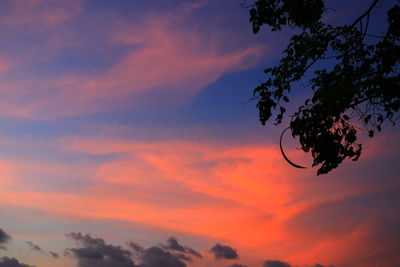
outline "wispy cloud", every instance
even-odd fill
[[[80,115],[105,110],[115,109],[125,105],[136,105],[134,100],[137,96],[154,92],[162,92],[166,96],[172,96],[158,101],[179,104],[184,103],[195,95],[204,87],[228,72],[243,70],[253,66],[265,54],[265,46],[252,44],[245,48],[239,47],[229,52],[222,52],[227,41],[222,33],[218,35],[219,28],[211,29],[216,33],[211,40],[209,30],[198,28],[192,18],[198,7],[184,4],[172,12],[164,14],[154,13],[145,14],[140,21],[134,22],[111,15],[106,17],[107,23],[100,34],[92,28],[82,29],[78,32],[72,18],[78,16],[85,21],[100,20],[103,14],[89,14],[85,16],[80,14],[82,8],[80,1],[63,2],[33,1],[31,6],[25,6],[12,2],[10,9],[12,14],[5,25],[10,29],[27,25],[32,27],[23,27],[20,31],[31,34],[39,27],[46,35],[47,41],[36,45],[35,55],[23,58],[16,55],[9,62],[18,61],[19,67],[11,72],[10,77],[19,77],[18,82],[4,80],[1,84],[1,93],[0,110],[2,115],[29,118],[52,118],[63,116]],[[102,55],[112,53],[116,48],[123,47],[124,53],[118,56],[101,71],[96,73],[83,71],[50,76],[44,73],[54,71],[45,67],[40,74],[34,69],[42,67],[42,54],[47,65],[61,67],[58,62],[68,63],[68,59],[63,56],[64,51],[76,51],[76,57],[80,56],[79,48],[89,45],[87,38],[81,38],[81,34],[92,35],[101,44]],[[62,35],[57,32],[54,38],[51,32],[54,27],[61,27]],[[4,61],[2,69],[0,60],[0,70],[8,70],[10,65]],[[87,63],[95,70],[98,65]],[[18,46],[22,40],[14,39]],[[150,96],[146,98],[151,102],[154,97]],[[180,27],[183,23],[192,27]],[[28,12],[30,16],[23,16],[24,12]],[[97,28],[97,24],[88,23]],[[90,50],[86,53],[96,53]]]
[[[26,243],[32,250],[37,251],[41,253],[45,253],[44,252],[41,247],[37,245],[30,241],[27,241]]]
[[[87,138],[65,138],[47,143],[47,156],[42,155],[39,163],[32,160],[18,161],[2,161],[2,168],[6,183],[2,188],[0,197],[3,205],[22,206],[40,209],[55,215],[71,218],[90,218],[94,220],[118,220],[160,229],[166,232],[185,233],[195,236],[203,236],[224,244],[231,244],[245,255],[243,259],[249,255],[260,259],[273,258],[298,264],[308,264],[316,261],[325,264],[341,264],[354,261],[355,257],[371,261],[361,255],[374,255],[381,260],[385,258],[384,251],[395,251],[396,233],[394,225],[398,224],[393,207],[398,206],[399,199],[393,191],[398,184],[394,178],[386,178],[389,184],[379,187],[365,186],[361,188],[355,177],[350,184],[347,170],[343,170],[343,177],[327,176],[322,179],[312,179],[312,170],[300,173],[287,167],[279,152],[274,146],[236,145],[181,141],[138,142],[103,136]],[[28,174],[33,173],[54,173],[47,178],[55,185],[42,184],[26,188],[20,184],[35,184]],[[190,253],[189,249],[171,239],[163,246]],[[59,155],[68,155],[69,161],[53,163],[52,156],[55,152]],[[362,181],[377,182],[374,173],[364,173]],[[346,253],[348,243],[354,247],[352,255]],[[36,146],[29,143],[18,143],[18,146]],[[65,190],[59,191],[57,184],[61,184]],[[12,141],[2,142],[12,147]],[[299,155],[288,150],[295,158]],[[394,261],[394,254],[387,261]]]

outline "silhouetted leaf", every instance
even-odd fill
[[[312,166],[319,166],[317,175],[327,173],[338,166],[345,159],[357,160],[361,156],[362,146],[356,142],[357,134],[355,126],[350,123],[350,114],[363,122],[371,138],[376,131],[381,132],[381,125],[387,119],[394,124],[400,107],[400,79],[399,75],[400,49],[400,7],[396,4],[387,11],[388,28],[381,38],[366,40],[367,28],[359,29],[360,21],[365,26],[372,10],[377,7],[379,0],[372,0],[368,9],[361,12],[351,25],[333,26],[320,20],[322,15],[326,11],[324,1],[320,0],[256,0],[250,11],[250,19],[255,34],[265,25],[271,26],[272,31],[278,31],[287,26],[301,29],[300,33],[292,36],[278,65],[264,70],[269,79],[253,90],[257,98],[260,120],[263,125],[270,119],[277,107],[280,107],[275,117],[275,124],[281,124],[286,110],[281,104],[289,102],[288,94],[292,89],[292,83],[302,80],[307,71],[317,62],[330,58],[331,62],[321,69],[317,69],[309,80],[310,88],[314,91],[314,95],[298,108],[298,111],[291,115],[290,128],[293,137],[297,137],[304,152],[311,152],[313,159]],[[328,52],[334,56],[327,56]]]

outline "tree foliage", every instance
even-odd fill
[[[358,124],[367,129],[369,137],[373,137],[376,131],[380,132],[385,121],[389,121],[394,124],[397,118],[400,106],[400,84],[399,69],[400,49],[399,45],[400,31],[400,12],[399,1],[395,1],[387,13],[387,27],[382,35],[369,34],[368,28],[372,12],[382,4],[383,0],[371,0],[370,6],[351,24],[338,26],[331,25],[322,19],[324,13],[329,12],[323,0],[258,0],[250,7],[250,21],[253,27],[253,32],[257,33],[263,25],[269,25],[273,31],[279,31],[286,27],[300,29],[299,33],[292,36],[278,65],[265,70],[266,80],[254,89],[254,94],[258,101],[257,105],[261,122],[264,126],[275,112],[275,124],[281,124],[286,111],[285,106],[289,100],[290,91],[303,80],[305,75],[313,69],[308,83],[314,95],[305,101],[290,118],[289,126],[293,137],[298,137],[303,152],[311,152],[313,159],[312,166],[319,166],[318,175],[327,173],[338,166],[345,159],[358,160],[363,147],[357,140]],[[324,67],[316,69],[316,65]]]

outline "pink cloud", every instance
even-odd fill
[[[222,29],[215,28],[208,32],[197,28],[191,18],[197,6],[183,5],[172,13],[160,14],[148,14],[140,21],[130,21],[111,16],[106,17],[110,21],[100,35],[92,36],[110,49],[123,45],[128,49],[127,53],[117,62],[101,73],[93,74],[82,73],[70,74],[55,77],[35,78],[28,71],[19,82],[20,86],[11,88],[11,81],[6,81],[0,84],[3,89],[0,106],[11,111],[2,113],[11,116],[42,118],[76,115],[117,108],[126,105],[132,105],[132,99],[145,93],[165,91],[172,96],[168,99],[160,100],[179,104],[185,103],[207,85],[213,82],[226,73],[243,70],[255,65],[265,53],[265,46],[253,44],[222,53],[227,42]],[[79,32],[64,23],[68,20],[73,21],[73,16],[80,10],[78,4],[65,7],[58,2],[49,5],[57,11],[49,11],[47,15],[38,11],[44,2],[48,5],[47,1],[31,2],[31,8],[15,4],[16,13],[22,14],[31,11],[24,20],[15,24],[42,23],[51,26],[55,24],[62,28],[62,34],[55,35],[61,40],[51,39],[42,47],[36,47],[31,53],[36,54],[31,60],[42,61],[41,56],[48,62],[57,59],[57,47],[66,48],[79,45],[79,40],[85,43],[87,38],[80,38],[85,34],[89,35],[98,33]],[[193,24],[193,27],[180,27],[181,24]],[[101,14],[90,15],[104,17]],[[19,59],[22,65],[24,65],[23,59]],[[72,38],[78,43],[71,43]],[[13,71],[19,75],[18,70]]]
[[[10,0],[7,5],[8,9],[6,16],[1,16],[0,20],[1,24],[11,28],[21,27],[25,27],[35,31],[43,31],[62,24],[62,23],[78,14],[81,10],[81,0],[75,0],[66,1],[58,0],[34,0],[21,2],[17,0]]]
[[[12,69],[17,65],[16,62],[12,62],[12,61],[4,57],[0,57],[0,75],[3,75],[8,71]]]

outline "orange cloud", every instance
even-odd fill
[[[165,143],[143,144],[100,141],[96,142],[70,142],[67,149],[83,151],[87,153],[122,153],[120,157],[96,167],[90,180],[94,182],[84,193],[72,194],[53,193],[44,191],[32,191],[21,188],[22,192],[2,192],[2,202],[11,205],[27,205],[75,216],[92,216],[96,218],[108,218],[121,219],[155,226],[176,231],[180,231],[238,242],[246,237],[245,243],[257,245],[264,242],[265,226],[276,227],[277,223],[293,212],[290,208],[285,208],[285,203],[290,200],[291,188],[281,182],[291,173],[277,170],[276,165],[284,165],[279,162],[280,154],[271,148],[241,147],[236,148],[216,149],[206,145],[196,145],[188,143]],[[33,169],[26,165],[24,169]]]
[[[378,208],[388,202],[389,207],[394,206],[384,188],[379,188],[379,192],[368,187],[358,191],[359,184],[345,182],[350,177],[332,177],[314,178],[313,170],[302,172],[289,168],[282,159],[278,149],[273,146],[233,146],[172,141],[147,143],[108,139],[87,139],[71,138],[54,143],[58,150],[67,153],[82,153],[91,157],[104,157],[108,159],[90,163],[85,161],[75,165],[63,164],[49,166],[45,164],[9,162],[7,167],[13,184],[1,190],[0,199],[3,204],[39,208],[56,215],[74,218],[111,219],[121,220],[165,230],[165,232],[179,232],[225,242],[237,248],[244,258],[258,259],[275,258],[298,264],[307,264],[318,262],[325,264],[341,264],[363,255],[378,255],[392,246],[391,232],[375,234],[393,221],[395,215]],[[73,176],[85,169],[86,177],[79,178],[86,185],[79,190],[56,192],[46,188],[28,188],[29,178],[25,172],[36,173],[67,173],[70,178],[64,177],[59,178],[62,183],[74,182]],[[377,237],[381,237],[381,249],[368,244]],[[295,160],[299,154],[288,151]],[[358,248],[349,252],[349,245]],[[368,266],[362,262],[357,266]]]

